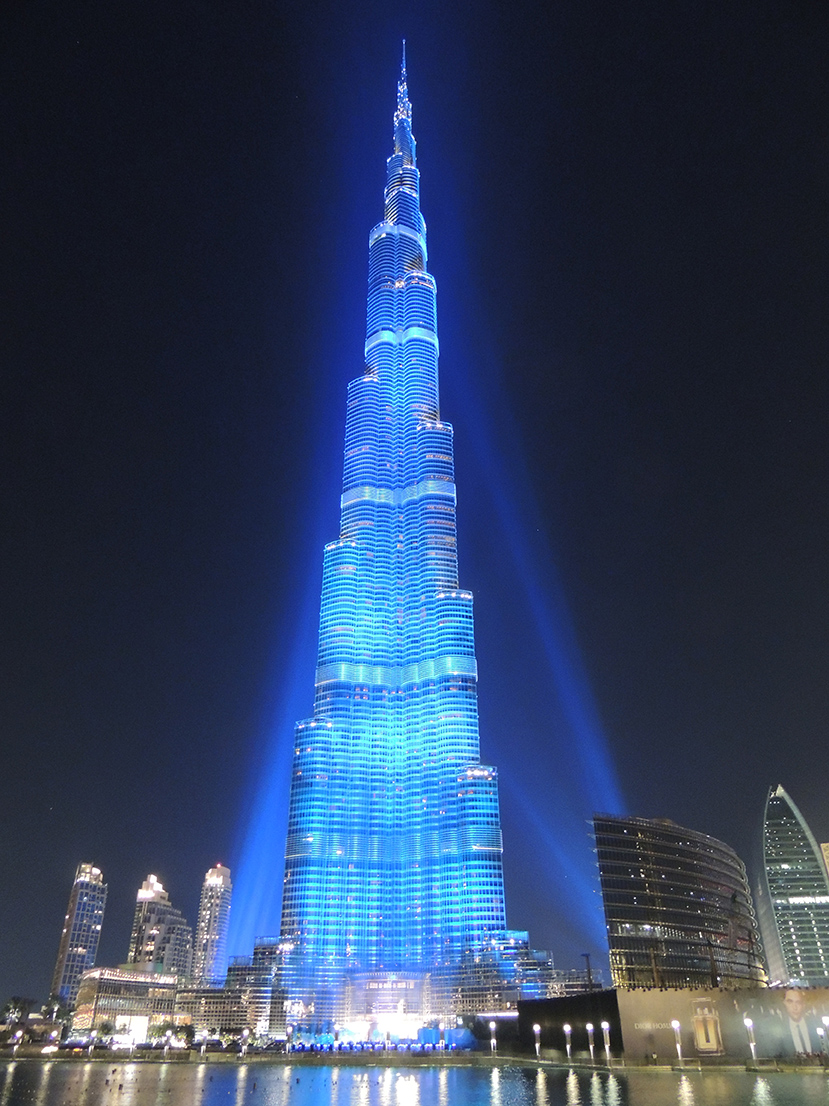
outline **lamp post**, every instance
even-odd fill
[[[540,1059],[540,1035],[541,1027],[537,1023],[533,1025],[533,1030],[535,1038],[535,1047],[536,1055],[537,1059]]]
[[[201,1044],[200,1045],[200,1055],[203,1057],[206,1051],[207,1036],[207,1032],[203,1031],[200,1037]]]
[[[603,1021],[600,1023],[603,1034],[603,1040],[606,1057],[606,1063],[609,1068],[611,1060],[610,1053],[610,1034],[609,1036],[610,1027],[608,1021]]]
[[[569,1024],[564,1024],[563,1029],[565,1036],[566,1051],[568,1060],[568,1063],[571,1059],[571,1037],[572,1029]]]
[[[594,1027],[591,1022],[586,1023],[586,1028],[588,1035],[589,1049],[590,1053],[591,1063],[595,1063],[594,1054]]]
[[[679,1020],[674,1019],[671,1023],[675,1036],[675,1041],[678,1060],[680,1067],[683,1067],[683,1062],[681,1040],[680,1030],[681,1028]]]
[[[490,1021],[489,1026],[491,1037],[491,1052],[494,1054],[496,1051],[496,1038],[495,1033],[496,1029],[496,1025],[495,1021]]]
[[[822,1056],[825,1052],[825,1029],[821,1026],[816,1029],[817,1034],[820,1040],[820,1049]]]
[[[591,973],[590,959],[591,953],[586,952],[581,954],[586,963],[586,979],[588,992],[592,992],[593,988],[592,971]]]
[[[170,1042],[172,1035],[172,1030],[168,1029],[165,1034],[165,1040],[163,1056],[166,1061],[169,1051],[170,1046]]]
[[[756,1063],[756,1041],[754,1031],[753,1022],[751,1018],[744,1018],[744,1023],[747,1032],[752,1059],[752,1062]]]
[[[248,1047],[250,1032],[249,1028],[246,1027],[242,1032],[242,1044],[241,1055],[243,1059],[246,1056]]]
[[[445,1024],[442,1020],[439,1024],[439,1051],[443,1051],[445,1048]]]

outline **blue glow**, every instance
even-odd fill
[[[498,455],[491,445],[481,448],[486,480],[499,521],[499,532],[515,566],[514,577],[524,589],[561,710],[563,730],[549,733],[549,741],[556,746],[559,777],[550,781],[541,810],[527,793],[521,809],[532,821],[544,846],[545,861],[539,877],[555,895],[557,924],[567,918],[570,927],[589,933],[594,951],[608,948],[595,859],[587,823],[594,812],[626,813],[626,805],[619,786],[608,743],[581,656],[581,652],[556,566],[549,552],[543,559],[532,553],[539,543],[529,535],[543,531],[530,505],[515,496],[515,485],[531,488],[533,483],[525,473],[509,478],[499,466],[488,459]],[[466,414],[472,418],[484,443],[494,441],[477,400]],[[499,412],[500,434],[504,437],[507,414]],[[515,773],[510,773],[509,781],[519,788]],[[520,468],[520,461],[513,455],[513,468]],[[508,440],[519,440],[507,430]]]
[[[463,382],[464,422],[474,445],[481,484],[486,488],[501,551],[512,561],[507,576],[525,593],[527,614],[533,620],[522,646],[532,658],[532,679],[528,679],[523,692],[531,696],[537,686],[550,686],[559,714],[543,737],[553,751],[545,755],[554,772],[545,782],[542,799],[534,798],[520,783],[521,769],[501,765],[502,784],[521,797],[523,812],[531,818],[546,844],[544,865],[538,868],[538,878],[557,906],[553,914],[558,931],[567,928],[590,936],[594,950],[607,947],[597,868],[588,826],[594,812],[625,814],[627,810],[596,701],[586,671],[566,596],[552,553],[543,537],[548,531],[552,520],[540,517],[534,496],[540,477],[528,470],[519,446],[522,437],[506,403],[490,412],[479,379],[496,360],[485,319],[477,328],[474,367]],[[497,747],[498,731],[508,735],[513,718],[497,718],[489,739]],[[536,796],[538,763],[530,766]],[[462,375],[464,363],[455,365],[455,375]],[[540,656],[533,647],[536,639],[543,648]],[[503,442],[514,443],[507,457]]]
[[[516,979],[533,958],[524,954],[526,935],[506,932],[497,772],[480,762],[472,597],[458,582],[452,426],[441,420],[438,395],[436,285],[427,268],[426,230],[419,204],[419,180],[404,66],[394,116],[394,151],[387,163],[384,216],[369,236],[369,275],[364,373],[348,387],[340,536],[325,545],[314,712],[296,727],[287,839],[281,936],[284,959],[282,975],[291,1020],[323,1020],[378,1010],[378,1000],[411,1012],[450,1013],[492,1002],[493,979]],[[527,986],[538,994],[540,971]]]
[[[384,219],[371,233],[365,374],[349,385],[341,532],[326,548],[314,714],[297,728],[295,747],[285,738],[304,706],[304,675],[297,648],[277,724],[236,874],[230,952],[248,950],[258,934],[273,933],[282,889],[275,882],[274,848],[283,836],[286,800],[285,764],[294,760],[294,778],[281,935],[295,946],[285,974],[295,1003],[325,1009],[344,980],[373,972],[415,972],[457,964],[505,930],[497,774],[480,763],[471,595],[458,585],[452,428],[440,418],[437,369],[438,350],[434,280],[429,274],[408,100],[403,82],[395,120],[395,153],[390,160]],[[569,733],[555,735],[562,748],[562,781],[553,781],[543,811],[523,795],[521,801],[546,857],[541,881],[556,889],[557,908],[597,947],[606,945],[597,878],[586,822],[594,810],[625,811],[560,582],[549,557],[540,562],[527,535],[538,527],[502,464],[502,441],[518,439],[502,425],[491,433],[473,380],[463,407],[464,422],[474,424],[480,444],[484,480],[491,492],[499,542],[514,560],[514,579],[524,588]],[[469,898],[449,923],[445,910],[457,883],[468,887]],[[468,767],[483,773],[469,780],[468,811],[459,809],[459,779]],[[424,840],[452,840],[430,859]],[[510,790],[522,794],[517,774],[509,775]],[[465,856],[456,846],[468,822]],[[356,889],[376,885],[373,899]],[[435,821],[434,809],[451,812]]]
[[[292,731],[296,720],[306,706],[308,673],[313,669],[313,627],[318,601],[318,575],[309,573],[305,591],[291,621],[294,633],[285,633],[280,643],[278,668],[285,683],[276,690],[281,698],[266,726],[266,735],[259,743],[263,756],[254,758],[249,791],[251,798],[250,808],[243,814],[244,835],[237,845],[233,866],[233,898],[228,931],[227,948],[231,955],[249,954],[257,937],[278,933],[282,891],[278,875],[278,859],[287,824],[288,788],[286,765],[290,763],[293,751]]]
[[[584,809],[579,809],[578,802],[566,794],[566,788],[552,787],[542,810],[527,788],[522,786],[515,774],[502,768],[500,774],[502,790],[521,811],[525,838],[533,841],[533,856],[544,856],[543,864],[536,866],[538,880],[534,890],[536,900],[543,899],[550,914],[555,916],[559,938],[590,950],[593,954],[605,954],[607,949],[607,936],[600,890],[599,874],[584,818]]]

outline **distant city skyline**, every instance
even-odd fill
[[[219,856],[234,872],[229,954],[279,930],[281,887],[247,861],[284,840],[293,727],[307,715],[316,659],[321,546],[337,531],[337,504],[318,491],[338,482],[346,383],[359,373],[365,304],[365,229],[376,222],[387,122],[383,106],[401,37],[417,77],[418,161],[440,287],[441,403],[455,423],[461,582],[474,594],[481,763],[498,765],[507,921],[566,967],[605,956],[604,925],[587,824],[595,811],[667,817],[729,844],[752,870],[767,788],[781,781],[819,841],[829,841],[826,803],[829,628],[827,396],[825,138],[827,8],[740,1],[730,5],[633,7],[606,2],[451,5],[270,6],[255,2],[207,21],[196,9],[150,1],[144,9],[44,3],[5,6],[0,50],[7,79],[2,190],[5,503],[2,544],[3,809],[12,827],[0,921],[5,943],[0,993],[46,996],[76,864],[92,860],[110,884],[97,963],[122,962],[140,882],[153,870],[187,919],[196,920],[202,873]],[[615,776],[622,801],[605,800]]]
[[[681,973],[723,974],[758,982],[756,963],[760,947],[750,928],[762,925],[763,959],[769,966],[769,982],[822,987],[827,940],[821,953],[820,924],[826,929],[825,904],[815,906],[815,880],[829,882],[825,864],[826,845],[818,845],[790,796],[780,784],[768,790],[763,838],[772,866],[763,880],[758,866],[749,866],[748,873],[756,883],[755,908],[752,912],[745,865],[729,846],[692,827],[681,827],[667,819],[595,815],[594,830],[598,848],[597,869],[610,936],[612,985],[641,986],[679,985]],[[657,936],[666,925],[676,935],[685,909],[666,880],[689,863],[699,869],[699,895],[706,899],[704,861],[712,849],[720,849],[733,871],[735,895],[748,896],[743,937],[736,916],[710,903],[710,936],[724,947],[711,946],[714,959],[700,960],[691,944],[677,939],[657,956],[640,954],[647,945],[647,929]],[[157,971],[178,972],[182,986],[222,986],[225,972],[208,969],[200,977],[194,951],[192,981],[182,972],[182,948],[189,948],[191,930],[156,877],[150,874],[139,889],[129,957],[147,929],[155,931],[152,952]],[[73,918],[75,925],[64,928],[53,980],[65,979],[63,990],[51,987],[69,1005],[73,1003],[81,973],[94,964],[94,940],[78,949],[91,924],[95,940],[100,936],[107,886],[99,869],[81,862],[72,888],[66,922]],[[257,1023],[263,1033],[285,1027],[282,1011],[272,1010],[264,994],[276,982],[275,972],[283,957],[278,937],[260,938],[252,953],[236,954],[226,985],[259,987],[262,1014]],[[226,930],[231,886],[229,869],[219,864],[207,871],[203,882],[198,931],[213,936],[203,948],[220,949],[223,918]],[[795,898],[779,924],[769,908],[771,886],[779,899],[781,878]],[[630,879],[640,868],[647,869],[642,889]],[[658,896],[651,902],[647,879],[659,881]],[[736,960],[738,943],[750,962],[740,967]],[[149,917],[143,903],[155,904],[160,915]],[[67,950],[85,952],[84,960],[67,958]],[[115,965],[104,965],[101,970],[116,971]],[[682,887],[695,886],[683,876]],[[162,959],[155,957],[156,937]],[[556,974],[563,981],[566,971]]]

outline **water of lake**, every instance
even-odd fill
[[[814,1106],[829,1106],[829,1079],[819,1070],[809,1074],[773,1073],[766,1075],[738,1072],[673,1073],[651,1071],[601,1072],[513,1067],[482,1068],[468,1067],[398,1068],[313,1067],[264,1063],[214,1064],[108,1063],[104,1061],[76,1062],[18,1060],[0,1064],[0,1106]]]

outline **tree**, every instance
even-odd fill
[[[36,1000],[19,996],[12,996],[4,1005],[0,1011],[0,1017],[4,1020],[9,1037],[20,1030],[22,1040],[26,1035],[26,1024],[29,1013],[36,1004]]]

